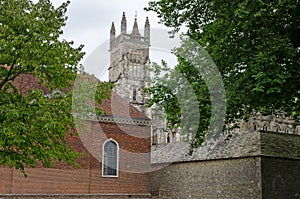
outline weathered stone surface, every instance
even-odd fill
[[[300,136],[295,134],[254,131],[255,132],[235,133],[230,136],[223,136],[215,142],[203,146],[195,150],[192,156],[187,155],[188,147],[188,143],[172,143],[168,145],[155,148],[153,152],[152,162],[156,164],[169,162],[170,164],[162,169],[153,172],[150,183],[151,189],[151,194],[158,195],[162,198],[175,199],[187,198],[200,199],[230,198],[231,199],[271,199],[269,198],[281,199],[300,198]],[[185,149],[185,153],[181,152]]]
[[[72,194],[66,195],[52,194],[43,194],[39,195],[0,195],[0,199],[125,199],[129,198],[134,199],[143,199],[150,198],[150,195],[113,195],[112,193],[112,195],[88,194],[82,195],[84,194]]]
[[[260,165],[260,157],[250,157],[248,158],[244,158],[221,160],[200,161],[180,163],[174,163],[164,168],[153,173],[151,180],[151,194],[158,195],[162,198],[175,199],[191,198],[196,199],[213,199],[217,198],[228,199],[257,199],[261,198]]]
[[[300,161],[291,159],[282,158],[266,157],[262,157],[261,162],[261,167],[262,189],[262,194],[264,199],[270,199],[268,198],[277,199],[293,199],[300,198]]]
[[[229,136],[221,136],[217,141],[204,144],[200,148],[195,149],[192,155],[188,155],[189,144],[183,142],[175,143],[171,143],[166,145],[160,146],[152,150],[152,163],[175,162],[189,161],[202,160],[221,159],[225,158],[242,157],[255,156],[260,154],[260,132],[248,132],[244,133],[239,133],[233,134]]]
[[[189,155],[187,153],[189,149],[189,144],[185,142],[173,142],[175,143],[164,144],[156,146],[152,146],[151,159],[151,163],[166,163],[177,162],[182,161],[185,157]]]
[[[152,163],[181,162],[185,161],[208,160],[243,157],[258,156],[268,156],[289,158],[300,159],[300,135],[270,132],[254,131],[255,132],[233,133],[235,134],[221,136],[217,141],[204,144],[200,147],[194,150],[193,155],[188,155],[189,144],[184,142],[174,143],[159,146],[152,149]]]
[[[275,133],[269,132],[261,132],[261,138],[260,142],[261,148],[261,155],[274,157],[291,158],[296,159],[300,159],[300,135],[290,134]]]

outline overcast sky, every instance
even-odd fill
[[[136,12],[138,21],[139,29],[143,29],[146,17],[147,15],[149,18],[151,29],[151,44],[152,48],[151,53],[151,61],[159,62],[162,59],[172,62],[175,62],[175,57],[170,56],[169,49],[174,47],[173,43],[178,43],[178,41],[169,40],[166,27],[158,23],[159,20],[154,12],[147,12],[142,9],[148,5],[149,0],[71,0],[67,14],[68,18],[66,26],[64,28],[64,33],[63,38],[69,41],[73,40],[76,45],[83,44],[86,55],[82,62],[88,72],[94,74],[101,80],[107,80],[107,75],[106,71],[109,65],[108,42],[111,25],[114,21],[116,29],[116,35],[120,34],[120,26],[122,14],[124,11],[126,14],[128,32],[131,32]],[[51,0],[55,6],[60,5],[63,0]],[[169,45],[162,45],[163,42]]]

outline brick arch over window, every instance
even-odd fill
[[[102,160],[102,176],[105,177],[118,177],[119,158],[119,147],[118,143],[114,140],[112,139],[108,139],[110,140],[106,140],[103,145]]]

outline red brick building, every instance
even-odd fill
[[[17,170],[6,168],[0,168],[0,195],[16,195],[31,194],[35,196],[42,194],[56,194],[60,195],[73,194],[85,195],[90,194],[103,195],[135,195],[148,196],[150,192],[149,189],[149,179],[148,170],[150,163],[150,143],[151,123],[149,119],[135,108],[127,103],[128,102],[113,92],[110,100],[104,100],[101,106],[105,113],[105,116],[93,117],[84,120],[87,128],[77,136],[67,138],[68,144],[78,151],[83,152],[87,155],[78,159],[80,168],[75,168],[63,165],[58,165],[54,168],[26,168],[27,178],[25,178],[21,172]],[[38,80],[31,76],[26,75],[18,78],[15,82],[20,90],[25,93],[30,88],[37,88],[46,91],[44,87],[38,85]]]
[[[115,89],[111,95],[111,99],[103,101],[101,107],[106,114],[99,117],[93,116],[84,119],[84,127],[78,124],[79,135],[74,137],[68,137],[67,142],[71,146],[77,151],[84,152],[87,156],[81,157],[78,161],[80,169],[62,165],[58,165],[54,168],[26,168],[27,178],[24,178],[23,174],[16,170],[7,168],[0,168],[0,195],[7,194],[32,194],[33,197],[39,194],[57,194],[61,195],[70,194],[77,194],[81,195],[92,194],[108,194],[116,196],[121,195],[131,196],[133,195],[150,196],[149,178],[151,143],[151,120],[145,115],[147,114],[145,105],[148,98],[141,91],[149,85],[150,77],[148,68],[150,64],[149,56],[150,36],[150,27],[148,19],[146,20],[144,37],[139,32],[136,18],[131,35],[126,32],[126,21],[125,14],[123,14],[122,23],[122,32],[120,36],[116,37],[113,24],[111,31],[111,64],[109,69],[110,77],[110,81],[115,82]],[[26,94],[29,89],[34,88],[42,90],[45,94],[49,93],[47,89],[39,84],[39,80],[35,77],[31,75],[22,75],[13,82],[21,92]],[[126,73],[127,70],[132,71]]]

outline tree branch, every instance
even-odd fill
[[[4,80],[2,82],[1,80],[0,87],[0,91],[1,93],[3,89],[2,89],[5,83],[8,82],[13,69],[14,69],[14,65],[16,64],[18,58],[16,58],[11,65],[7,74]]]

